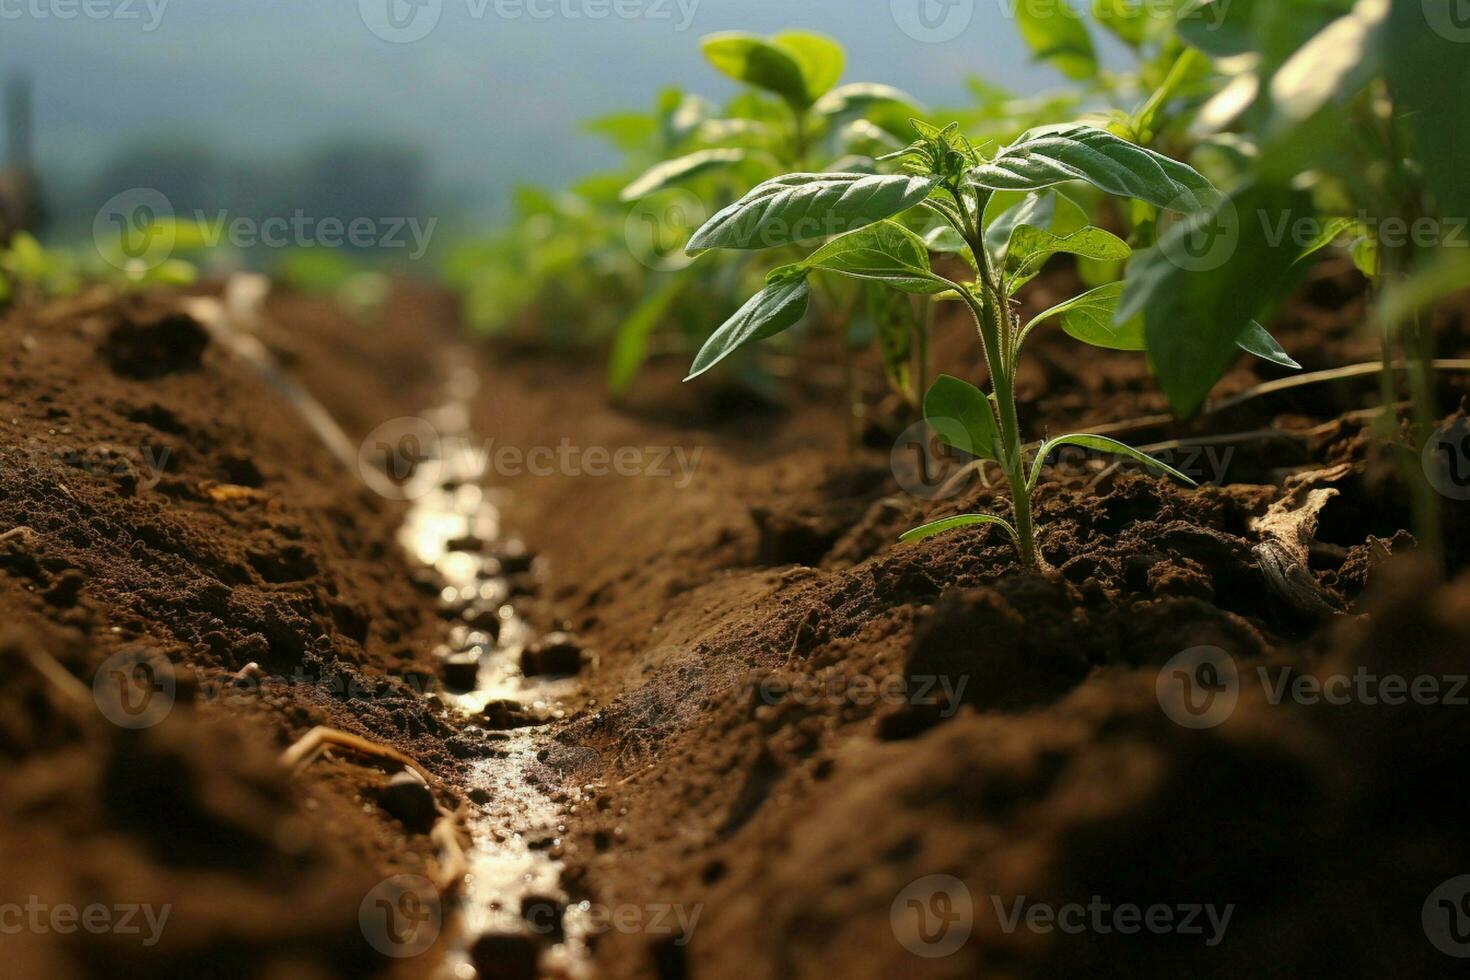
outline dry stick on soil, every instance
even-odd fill
[[[37,673],[50,682],[53,687],[64,699],[68,708],[84,711],[90,707],[93,701],[90,689],[67,670],[49,653],[27,648],[24,653]]]
[[[1300,612],[1312,618],[1325,618],[1343,613],[1339,601],[1319,584],[1309,568],[1309,556],[1315,543],[1320,512],[1339,492],[1335,487],[1323,485],[1339,481],[1351,471],[1352,464],[1342,464],[1335,467],[1299,474],[1287,480],[1285,495],[1272,504],[1265,515],[1251,521],[1250,528],[1261,536],[1261,542],[1252,549],[1258,565],[1270,588]]]
[[[394,761],[413,771],[428,784],[433,779],[426,770],[406,754],[359,736],[324,726],[317,726],[309,731],[281,754],[278,761],[296,776],[312,761],[333,746],[348,749],[365,755]],[[435,805],[440,818],[430,832],[430,838],[446,857],[434,882],[442,891],[458,883],[469,867],[454,826],[458,819],[457,814]]]
[[[332,746],[352,750],[364,755],[391,760],[411,769],[428,783],[432,778],[426,770],[410,757],[392,748],[355,735],[325,726],[316,726],[283,752],[279,758],[280,764],[290,769],[295,776],[312,761]]]
[[[1368,362],[1262,383],[1236,395],[1208,405],[1202,410],[1202,414],[1216,413],[1264,396],[1309,385],[1379,375],[1383,368],[1382,362]],[[1107,424],[1093,429],[1099,434],[1113,434],[1165,424],[1173,421],[1173,415],[1157,414]],[[1442,371],[1470,371],[1470,359],[1441,359],[1433,362],[1434,369]],[[1400,361],[1393,364],[1396,370],[1404,368],[1405,362]]]
[[[1262,429],[1204,437],[1185,438],[1157,443],[1141,447],[1141,451],[1153,453],[1171,452],[1187,448],[1275,441],[1306,442],[1331,432],[1343,422],[1367,421],[1381,415],[1381,408],[1358,410],[1344,414],[1331,421],[1305,429]],[[1123,464],[1113,463],[1098,473],[1088,485],[1089,490],[1118,469]],[[1405,407],[1407,403],[1399,403],[1394,406],[1396,411]]]

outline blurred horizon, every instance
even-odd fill
[[[379,206],[466,226],[507,218],[511,189],[526,182],[557,188],[617,160],[616,152],[577,124],[604,113],[650,108],[660,90],[673,85],[720,101],[739,89],[707,66],[696,42],[705,34],[729,29],[765,33],[791,28],[816,30],[838,39],[849,51],[845,81],[882,81],[933,105],[969,103],[966,79],[975,75],[1026,96],[1063,83],[1059,73],[1032,63],[1002,0],[776,0],[348,0],[306,5],[283,0],[253,0],[249,7],[202,0],[37,0],[3,0],[0,21],[7,42],[0,56],[0,78],[28,77],[34,90],[35,159],[54,231],[77,233],[111,195],[140,185],[160,190],[182,210],[285,213],[295,206],[317,214]],[[950,40],[925,43],[899,26],[906,7],[920,6],[965,28]],[[427,36],[404,44],[383,39],[411,17],[438,13]],[[400,20],[379,22],[390,9]]]

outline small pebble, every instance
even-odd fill
[[[441,659],[441,675],[444,683],[450,690],[466,691],[476,689],[480,663],[478,652],[453,652]]]
[[[569,633],[555,632],[540,638],[524,650],[521,658],[522,672],[527,676],[556,675],[574,675],[580,673],[583,665],[582,647],[579,641]]]
[[[502,933],[492,933],[480,936],[471,948],[471,960],[479,973],[480,980],[534,980],[537,976],[538,947],[530,937],[518,934]]]
[[[528,894],[521,899],[521,915],[531,932],[544,940],[559,942],[564,937],[563,922],[566,907],[564,903],[554,897],[544,895]]]
[[[491,551],[491,555],[499,561],[503,572],[508,575],[512,575],[530,571],[534,562],[535,554],[528,549],[522,540],[510,540],[499,544]]]
[[[384,810],[396,818],[411,832],[426,833],[433,827],[437,814],[432,794],[429,789],[415,773],[404,771],[393,776],[380,792],[379,801]]]

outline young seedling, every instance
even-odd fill
[[[709,220],[691,239],[686,250],[773,248],[821,238],[832,238],[803,261],[772,271],[766,286],[711,336],[694,360],[689,379],[697,377],[741,347],[784,331],[802,319],[807,307],[811,274],[826,273],[879,282],[903,292],[963,301],[976,322],[992,390],[988,396],[957,377],[941,376],[925,395],[925,416],[941,440],[978,458],[999,463],[1012,493],[1012,519],[978,514],[952,518],[909,531],[904,540],[919,540],[964,526],[993,523],[1007,529],[1026,567],[1039,564],[1031,502],[1047,455],[1064,444],[1122,455],[1193,485],[1185,475],[1121,443],[1085,432],[1047,439],[1028,468],[1015,403],[1015,371],[1025,341],[1039,324],[1056,319],[1070,336],[1104,348],[1144,350],[1142,320],[1115,318],[1122,283],[1111,283],[1064,302],[1023,325],[1010,299],[1054,255],[1063,252],[1107,262],[1128,259],[1130,247],[1111,233],[1089,225],[1080,209],[1054,188],[1081,179],[1111,194],[1174,210],[1195,210],[1214,189],[1192,168],[1088,125],[1067,125],[1034,129],[986,160],[960,132],[957,122],[943,129],[913,121],[919,139],[886,159],[902,161],[903,174],[793,173],[767,181]],[[932,269],[930,251],[957,253],[974,273],[973,281],[955,281]],[[1239,345],[1281,363],[1291,363],[1259,325],[1252,323]],[[925,237],[894,219],[921,211],[942,221]]]
[[[716,117],[700,119],[700,111],[714,108],[697,99],[678,115],[687,118],[684,135],[668,147],[671,152],[622,190],[623,201],[634,202],[676,187],[700,187],[706,200],[729,200],[752,183],[793,171],[871,170],[874,156],[902,147],[902,141],[872,119],[902,120],[925,110],[914,98],[890,86],[872,83],[838,84],[845,70],[846,52],[834,39],[807,31],[785,31],[766,38],[741,32],[709,35],[699,42],[708,62],[718,71],[748,87]],[[881,301],[855,283],[819,282],[811,316],[835,342],[842,376],[845,447],[850,456],[859,440],[858,420],[862,412],[853,382],[853,351],[874,339],[883,353],[889,381],[907,400],[918,402],[908,378],[921,322],[912,304],[883,293]],[[702,263],[674,289],[717,296],[741,289],[740,278],[758,269],[742,255],[727,263]],[[666,291],[651,291],[645,304],[625,322],[630,331],[646,332],[667,310]]]

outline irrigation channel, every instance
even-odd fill
[[[486,460],[469,420],[480,382],[465,351],[450,349],[443,354],[446,401],[417,418],[393,420],[378,431],[413,447],[389,446],[413,465],[386,477],[361,458],[375,447],[372,435],[360,451],[314,397],[283,371],[251,331],[270,287],[264,279],[240,275],[231,281],[222,299],[189,300],[188,311],[286,397],[328,448],[379,492],[409,500],[398,543],[436,589],[445,635],[436,652],[446,684],[428,697],[439,697],[473,727],[476,718],[500,719],[485,735],[499,744],[488,758],[469,760],[464,783],[477,806],[467,824],[471,840],[455,921],[444,923],[454,942],[440,975],[447,980],[472,980],[478,975],[528,975],[582,978],[591,976],[589,903],[571,901],[562,881],[561,839],[565,807],[583,803],[580,786],[549,787],[543,758],[551,724],[565,716],[564,704],[577,693],[578,681],[573,671],[527,670],[523,659],[538,637],[513,606],[514,581],[532,573],[532,559],[521,542],[503,537],[497,491],[486,486]],[[548,635],[539,646],[556,654],[557,641]]]

